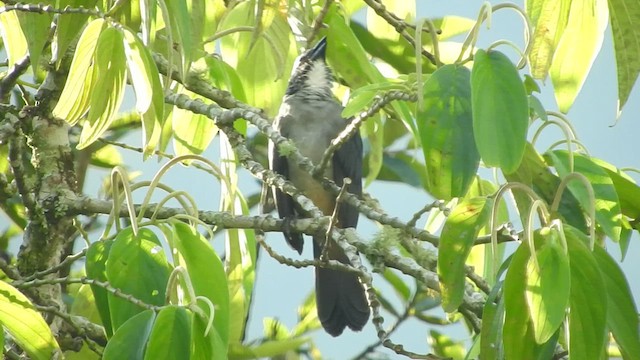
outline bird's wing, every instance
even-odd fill
[[[280,218],[287,219],[292,219],[296,217],[295,205],[291,196],[274,187],[273,192],[275,200],[275,204]],[[287,158],[280,155],[274,143],[270,142],[269,145],[269,155],[270,169],[281,175],[286,179],[289,179],[289,166]],[[303,248],[303,238],[301,233],[286,231],[285,230],[284,235],[287,242],[292,248],[301,253]]]
[[[347,190],[351,193],[360,196],[362,193],[362,165],[363,149],[362,140],[358,131],[353,136],[342,145],[334,154],[332,163],[333,167],[333,180],[338,186],[342,186],[344,177],[349,177],[352,182]],[[343,202],[340,206],[338,217],[340,226],[344,228],[349,227],[356,227],[359,213],[354,207]]]

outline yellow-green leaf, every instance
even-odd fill
[[[89,109],[89,103],[93,87],[92,81],[93,75],[93,58],[99,38],[106,24],[103,19],[97,19],[88,24],[78,41],[65,86],[61,94],[60,98],[53,111],[54,116],[64,119],[73,126]]]
[[[48,33],[50,29],[53,15],[48,13],[24,12],[20,11],[17,14],[19,20],[28,46],[31,65],[34,73],[36,75],[41,53],[48,38]],[[52,1],[45,1],[42,3],[50,5]]]
[[[606,0],[572,0],[568,20],[552,61],[550,72],[556,99],[560,111],[567,113],[577,96],[601,47],[605,30],[608,22],[608,12]]]
[[[534,78],[544,80],[547,76],[548,71],[551,66],[552,59],[557,46],[566,25],[569,14],[570,0],[538,0],[532,6],[536,8],[539,12],[535,24],[535,28],[532,40],[532,47],[529,55],[531,74]]]
[[[640,29],[637,27],[640,22],[640,3],[636,0],[608,0],[610,17],[617,67],[618,91],[618,111],[620,111],[627,101],[640,72]]]
[[[0,12],[0,28],[2,36],[4,49],[7,51],[8,63],[8,67],[12,66],[26,55],[28,54],[28,48],[26,39],[19,22],[16,11]]]
[[[49,327],[40,314],[34,309],[32,304],[22,293],[6,282],[0,280],[0,323],[11,335],[13,339],[32,359],[41,360],[50,360],[54,355],[54,353],[60,351],[59,347]]]
[[[88,116],[83,128],[78,145],[78,149],[85,148],[101,136],[108,128],[123,100],[126,81],[126,62],[123,43],[123,33],[114,27],[109,27],[101,33],[97,43],[94,59],[93,72],[95,83],[92,92],[96,96],[91,96]]]

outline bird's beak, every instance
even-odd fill
[[[312,60],[325,59],[326,48],[327,42],[326,37],[323,37],[310,51],[309,59]]]

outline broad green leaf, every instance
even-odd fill
[[[437,70],[424,84],[423,109],[418,110],[416,120],[425,158],[427,174],[427,190],[437,199],[449,200],[454,197],[463,197],[476,176],[480,158],[474,138],[471,103],[470,84],[470,72],[467,68],[457,65],[445,65]]]
[[[505,310],[505,318],[502,332],[503,336],[504,356],[506,360],[513,360],[530,359],[543,360],[551,358],[557,341],[558,333],[545,344],[541,345],[536,343],[534,335],[533,328],[525,294],[526,288],[526,277],[527,265],[530,255],[528,245],[523,243],[519,245],[511,260],[505,279],[503,298]]]
[[[11,336],[14,341],[23,349],[30,358],[38,360],[48,360],[54,357],[60,349],[49,327],[40,314],[33,307],[30,301],[22,293],[12,286],[4,281],[0,281],[0,332],[3,326]]]
[[[17,15],[17,11],[12,11],[8,12],[4,12],[0,13],[0,31],[2,35],[3,45],[4,50],[6,50],[8,59],[8,67],[11,67],[23,58],[28,54],[28,45]]]
[[[236,99],[246,102],[246,97],[242,82],[236,70],[224,61],[215,57],[208,56],[205,59],[206,66],[208,71],[208,79],[218,88],[229,91]]]
[[[640,218],[640,188],[632,178],[612,165],[598,158],[589,158],[606,171],[612,181],[619,199],[622,214],[631,219],[635,219]]]
[[[609,0],[608,3],[617,67],[618,91],[618,112],[620,112],[627,101],[640,72],[640,30],[637,25],[640,21],[640,2],[633,0]]]
[[[91,279],[103,282],[107,282],[106,265],[113,242],[112,240],[107,240],[103,241],[96,241],[90,246],[87,252],[85,265],[87,277]],[[105,332],[109,338],[114,333],[112,325],[108,299],[108,291],[102,287],[95,285],[91,285],[92,293],[93,291],[96,306],[100,315]]]
[[[362,128],[363,129],[369,144],[369,151],[366,158],[368,170],[364,180],[364,186],[367,187],[377,178],[383,166],[384,148],[384,131],[382,131],[383,126],[383,122],[380,115],[376,114],[365,123]]]
[[[576,0],[571,2],[568,19],[553,57],[550,73],[558,106],[563,113],[567,113],[577,96],[601,47],[605,30],[608,22],[607,0]]]
[[[17,14],[23,33],[26,39],[29,52],[30,61],[34,74],[37,74],[38,65],[39,67],[40,56],[47,41],[53,15],[49,13],[26,12],[18,11]],[[45,4],[52,5],[52,1],[48,0],[43,2]]]
[[[607,315],[607,325],[616,341],[622,353],[625,360],[630,359],[638,359],[640,355],[640,331],[638,327],[638,311],[626,277],[618,265],[604,249],[596,246],[593,253],[604,280],[608,300]]]
[[[538,0],[530,7],[535,7],[537,16],[532,20],[536,22],[533,25],[535,29],[531,40],[532,44],[531,51],[529,55],[531,74],[534,78],[542,80],[546,79],[556,48],[565,28],[569,13],[569,8],[571,4],[571,0]]]
[[[261,36],[254,40],[251,32],[239,32],[223,37],[221,43],[221,50],[222,56],[227,63],[236,69],[244,87],[244,91],[248,102],[258,107],[266,109],[267,114],[275,114],[285,92],[288,80],[282,75],[292,67],[296,53],[295,47],[287,21],[280,12],[273,20],[268,28],[264,29]],[[251,2],[241,2],[225,15],[219,30],[226,30],[243,26],[255,26],[256,16],[254,7]]]
[[[77,45],[66,82],[61,94],[60,98],[53,111],[54,116],[64,119],[72,125],[76,124],[79,119],[89,110],[90,103],[94,85],[92,81],[94,62],[94,56],[99,38],[107,23],[102,19],[96,19],[89,23],[82,33]]]
[[[393,153],[383,153],[383,165],[376,179],[380,180],[401,182],[419,189],[424,189],[426,181],[425,172],[426,174],[425,166],[421,162],[417,161],[413,155],[406,152],[397,152]],[[368,169],[366,165],[362,172],[367,173]]]
[[[103,360],[118,360],[122,359],[135,360],[142,360],[144,357],[144,353],[147,342],[156,318],[155,313],[151,310],[145,310],[133,316],[120,327],[117,330],[104,349]]]
[[[91,92],[96,96],[91,96],[87,119],[84,123],[77,148],[82,149],[94,142],[108,129],[113,117],[120,107],[123,99],[127,76],[125,55],[123,43],[123,33],[115,27],[108,27],[101,33],[96,46],[93,69],[93,76],[95,80],[94,86]]]
[[[546,228],[537,233],[546,241],[528,261],[526,272],[526,287],[525,294],[532,323],[536,342],[542,344],[548,341],[559,328],[565,318],[565,312],[569,304],[570,286],[571,282],[570,275],[569,261],[558,241],[559,236],[557,228]],[[537,258],[537,266],[535,260]]]
[[[617,193],[612,181],[608,174],[599,166],[588,157],[579,153],[573,153],[574,165],[574,171],[583,175],[587,178],[593,190],[595,198],[596,222],[611,239],[617,242],[620,238],[622,215]],[[569,153],[565,150],[556,150],[549,153],[555,167],[563,178],[572,171],[569,166]],[[578,200],[585,211],[589,210],[591,206],[587,190],[584,184],[573,179],[567,186],[571,192]]]
[[[504,173],[511,173],[518,169],[524,154],[528,124],[528,102],[525,88],[515,67],[505,55],[497,51],[490,51],[478,50],[474,58],[474,63],[471,75],[471,99],[473,115],[473,127],[474,135],[479,152],[486,166],[500,167]]]
[[[191,350],[190,355],[191,360],[224,360],[228,359],[228,345],[224,343],[215,327],[211,328],[205,336],[208,322],[204,319],[196,314],[193,319],[191,332],[192,336]]]
[[[571,293],[569,319],[569,331],[570,335],[569,352],[571,358],[584,359],[602,359],[604,353],[607,337],[606,325],[608,308],[607,299],[607,292],[600,269],[593,254],[584,243],[588,236],[579,233],[574,227],[565,231],[569,251],[571,274]]]
[[[111,248],[106,266],[107,278],[111,286],[120,289],[122,293],[131,295],[148,304],[159,306],[164,305],[166,288],[170,271],[164,252],[155,234],[151,230],[144,228],[140,229],[135,237],[130,227],[121,231],[117,236]],[[134,315],[144,310],[124,299],[108,294],[109,306],[113,328],[117,330],[125,322]]]
[[[208,146],[218,132],[218,128],[212,120],[205,116],[200,114],[196,114],[188,110],[182,109],[175,107],[172,112],[173,146],[176,155],[197,154],[201,154]],[[202,96],[196,95],[181,88],[178,93],[188,93],[192,99],[204,99]]]
[[[493,200],[483,197],[478,197],[472,199],[464,200],[454,208],[444,224],[439,245],[437,268],[440,283],[443,308],[446,312],[454,312],[462,302],[465,289],[465,263],[480,229],[485,225],[489,218]]]
[[[505,174],[505,178],[510,182],[518,182],[528,186],[532,189],[548,204],[553,203],[556,193],[561,181],[559,177],[552,173],[542,157],[528,141],[525,147],[525,155],[519,168],[513,174]],[[570,191],[565,191],[562,195],[558,212],[565,221],[572,226],[587,232],[588,229],[584,215],[579,203]],[[532,202],[529,196],[520,191],[513,191],[514,195],[522,223],[526,223],[526,218]]]
[[[187,358],[186,354],[190,354],[191,342],[191,325],[193,314],[189,310],[183,307],[175,306],[169,306],[162,309],[158,314],[150,334],[145,353],[144,359],[154,360],[157,359],[169,359],[181,360]]]
[[[187,269],[196,295],[208,298],[215,305],[214,325],[225,348],[228,343],[229,332],[229,292],[224,267],[220,259],[209,243],[195,229],[184,223],[175,221],[173,225],[173,242],[183,260],[181,264]],[[209,309],[204,303],[200,302],[201,306],[207,315],[209,315]]]

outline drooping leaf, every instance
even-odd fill
[[[478,150],[484,162],[488,166],[500,167],[504,173],[511,173],[518,169],[524,154],[528,124],[528,102],[525,88],[515,67],[505,55],[497,51],[490,51],[478,50],[474,58],[474,63],[471,75],[471,99],[473,115],[473,131]]]
[[[560,111],[567,113],[578,94],[601,47],[608,20],[607,0],[581,0],[579,1],[571,1],[568,20],[554,54],[550,71],[556,99]]]
[[[205,116],[200,114],[196,114],[188,110],[182,109],[175,107],[172,112],[173,146],[176,155],[197,154],[201,154],[208,146],[218,132],[218,128],[212,120]],[[191,98],[196,99],[202,99],[202,97],[189,92]],[[182,93],[186,93],[187,91],[181,88],[178,92]]]
[[[615,53],[618,84],[618,112],[620,112],[627,101],[640,72],[640,29],[636,26],[640,21],[640,3],[634,0],[609,0],[608,3]]]
[[[104,349],[103,359],[108,360],[118,360],[122,359],[139,360],[144,359],[144,353],[148,338],[154,324],[156,317],[155,313],[151,310],[145,310],[132,317],[119,327]]]
[[[570,260],[571,274],[571,294],[569,318],[569,331],[570,335],[569,348],[569,353],[572,358],[587,359],[602,359],[607,341],[607,314],[610,307],[607,300],[607,290],[598,264],[593,254],[584,243],[588,241],[587,236],[581,233],[574,228],[565,229]]]
[[[465,263],[480,229],[485,225],[489,218],[493,201],[485,197],[478,197],[472,199],[464,200],[454,208],[445,223],[442,232],[439,247],[437,267],[440,281],[443,309],[448,312],[455,311],[462,302],[465,288]]]
[[[596,246],[594,250],[593,254],[603,277],[607,296],[607,325],[616,341],[623,355],[623,359],[638,359],[640,352],[640,331],[638,327],[638,311],[626,277],[618,265],[604,249]]]
[[[88,249],[86,257],[86,271],[88,278],[103,282],[107,282],[106,266],[113,240],[107,240],[105,241],[95,241]],[[95,303],[100,315],[103,326],[108,337],[114,333],[112,325],[108,299],[108,293],[106,289],[96,285],[90,285],[95,299]]]
[[[539,235],[544,243],[528,261],[526,271],[526,287],[525,294],[532,323],[536,342],[542,344],[548,341],[557,331],[565,318],[565,312],[569,304],[570,286],[571,280],[570,275],[569,260],[558,242],[559,234],[556,228],[544,228],[535,235]]]
[[[558,332],[548,341],[544,344],[540,345],[536,343],[533,328],[525,294],[526,288],[526,277],[527,265],[530,254],[527,244],[521,244],[512,257],[505,279],[503,296],[505,309],[505,317],[502,331],[503,335],[504,356],[506,360],[534,359],[539,360],[547,359],[551,358],[558,338]]]
[[[0,281],[0,323],[7,331],[15,342],[23,349],[30,358],[38,360],[50,360],[60,349],[49,327],[40,313],[36,311],[30,301],[22,293],[12,286],[4,281]]]
[[[37,70],[39,65],[40,57],[48,37],[48,33],[50,30],[53,15],[48,13],[26,12],[19,11],[17,14],[23,33],[26,39],[28,48],[31,65],[34,74],[37,74]],[[53,2],[49,0],[42,2],[50,6]]]
[[[536,16],[531,18],[535,23],[533,24],[535,29],[532,38],[532,46],[529,55],[531,74],[534,78],[542,80],[546,79],[556,48],[565,28],[569,14],[570,0],[537,0],[532,2],[535,4],[529,4],[528,11],[535,9]]]
[[[115,27],[107,27],[100,34],[95,50],[93,69],[93,88],[90,92],[94,95],[89,100],[89,110],[87,119],[84,123],[77,148],[82,149],[90,145],[108,129],[123,100],[127,74],[126,62],[123,41],[123,33]]]
[[[208,298],[215,305],[214,325],[225,348],[228,343],[229,332],[229,291],[224,267],[220,259],[209,243],[196,230],[184,223],[175,221],[173,225],[173,237],[174,243],[184,261],[180,262],[188,271],[196,295]],[[209,315],[209,308],[200,302],[205,313]]]
[[[164,308],[158,313],[150,333],[148,342],[145,351],[144,359],[154,360],[153,359],[179,360],[189,358],[185,355],[190,353],[191,343],[191,330],[193,314],[188,309],[178,306],[169,306]]]
[[[607,172],[612,182],[619,199],[622,213],[627,217],[633,219],[640,218],[640,188],[631,177],[614,166],[598,158],[591,157],[590,159]]]
[[[106,266],[106,274],[110,285],[151,305],[160,306],[164,304],[166,288],[170,271],[164,252],[155,234],[150,229],[141,228],[135,237],[130,227],[121,231],[117,236],[111,248]],[[142,311],[142,308],[124,299],[109,294],[108,298],[112,324],[116,331],[124,323],[134,315]]]
[[[445,65],[437,70],[424,84],[424,90],[423,109],[418,110],[417,123],[425,159],[427,174],[427,190],[438,199],[449,200],[454,197],[463,197],[473,181],[477,171],[480,159],[474,138],[471,104],[470,83],[470,73],[467,68],[456,65]]]
[[[8,61],[8,67],[14,66],[19,61],[25,57],[28,53],[27,41],[20,25],[16,11],[0,12],[0,33],[2,34],[3,46],[7,53]]]
[[[94,81],[98,80],[93,78],[94,56],[99,38],[107,23],[102,19],[97,19],[90,22],[84,30],[78,42],[71,65],[68,77],[62,92],[60,98],[53,111],[54,116],[64,119],[72,125],[76,124],[79,119],[88,111],[94,86]]]
[[[595,215],[597,223],[610,238],[615,241],[619,241],[620,237],[622,216],[617,193],[612,181],[608,174],[588,157],[579,153],[573,153],[574,165],[574,171],[585,176],[589,182],[593,190],[595,199]],[[569,153],[565,150],[555,150],[549,154],[559,174],[563,177],[570,173],[570,166]],[[573,180],[567,185],[572,194],[576,197],[585,211],[591,208],[588,192],[583,183]]]

